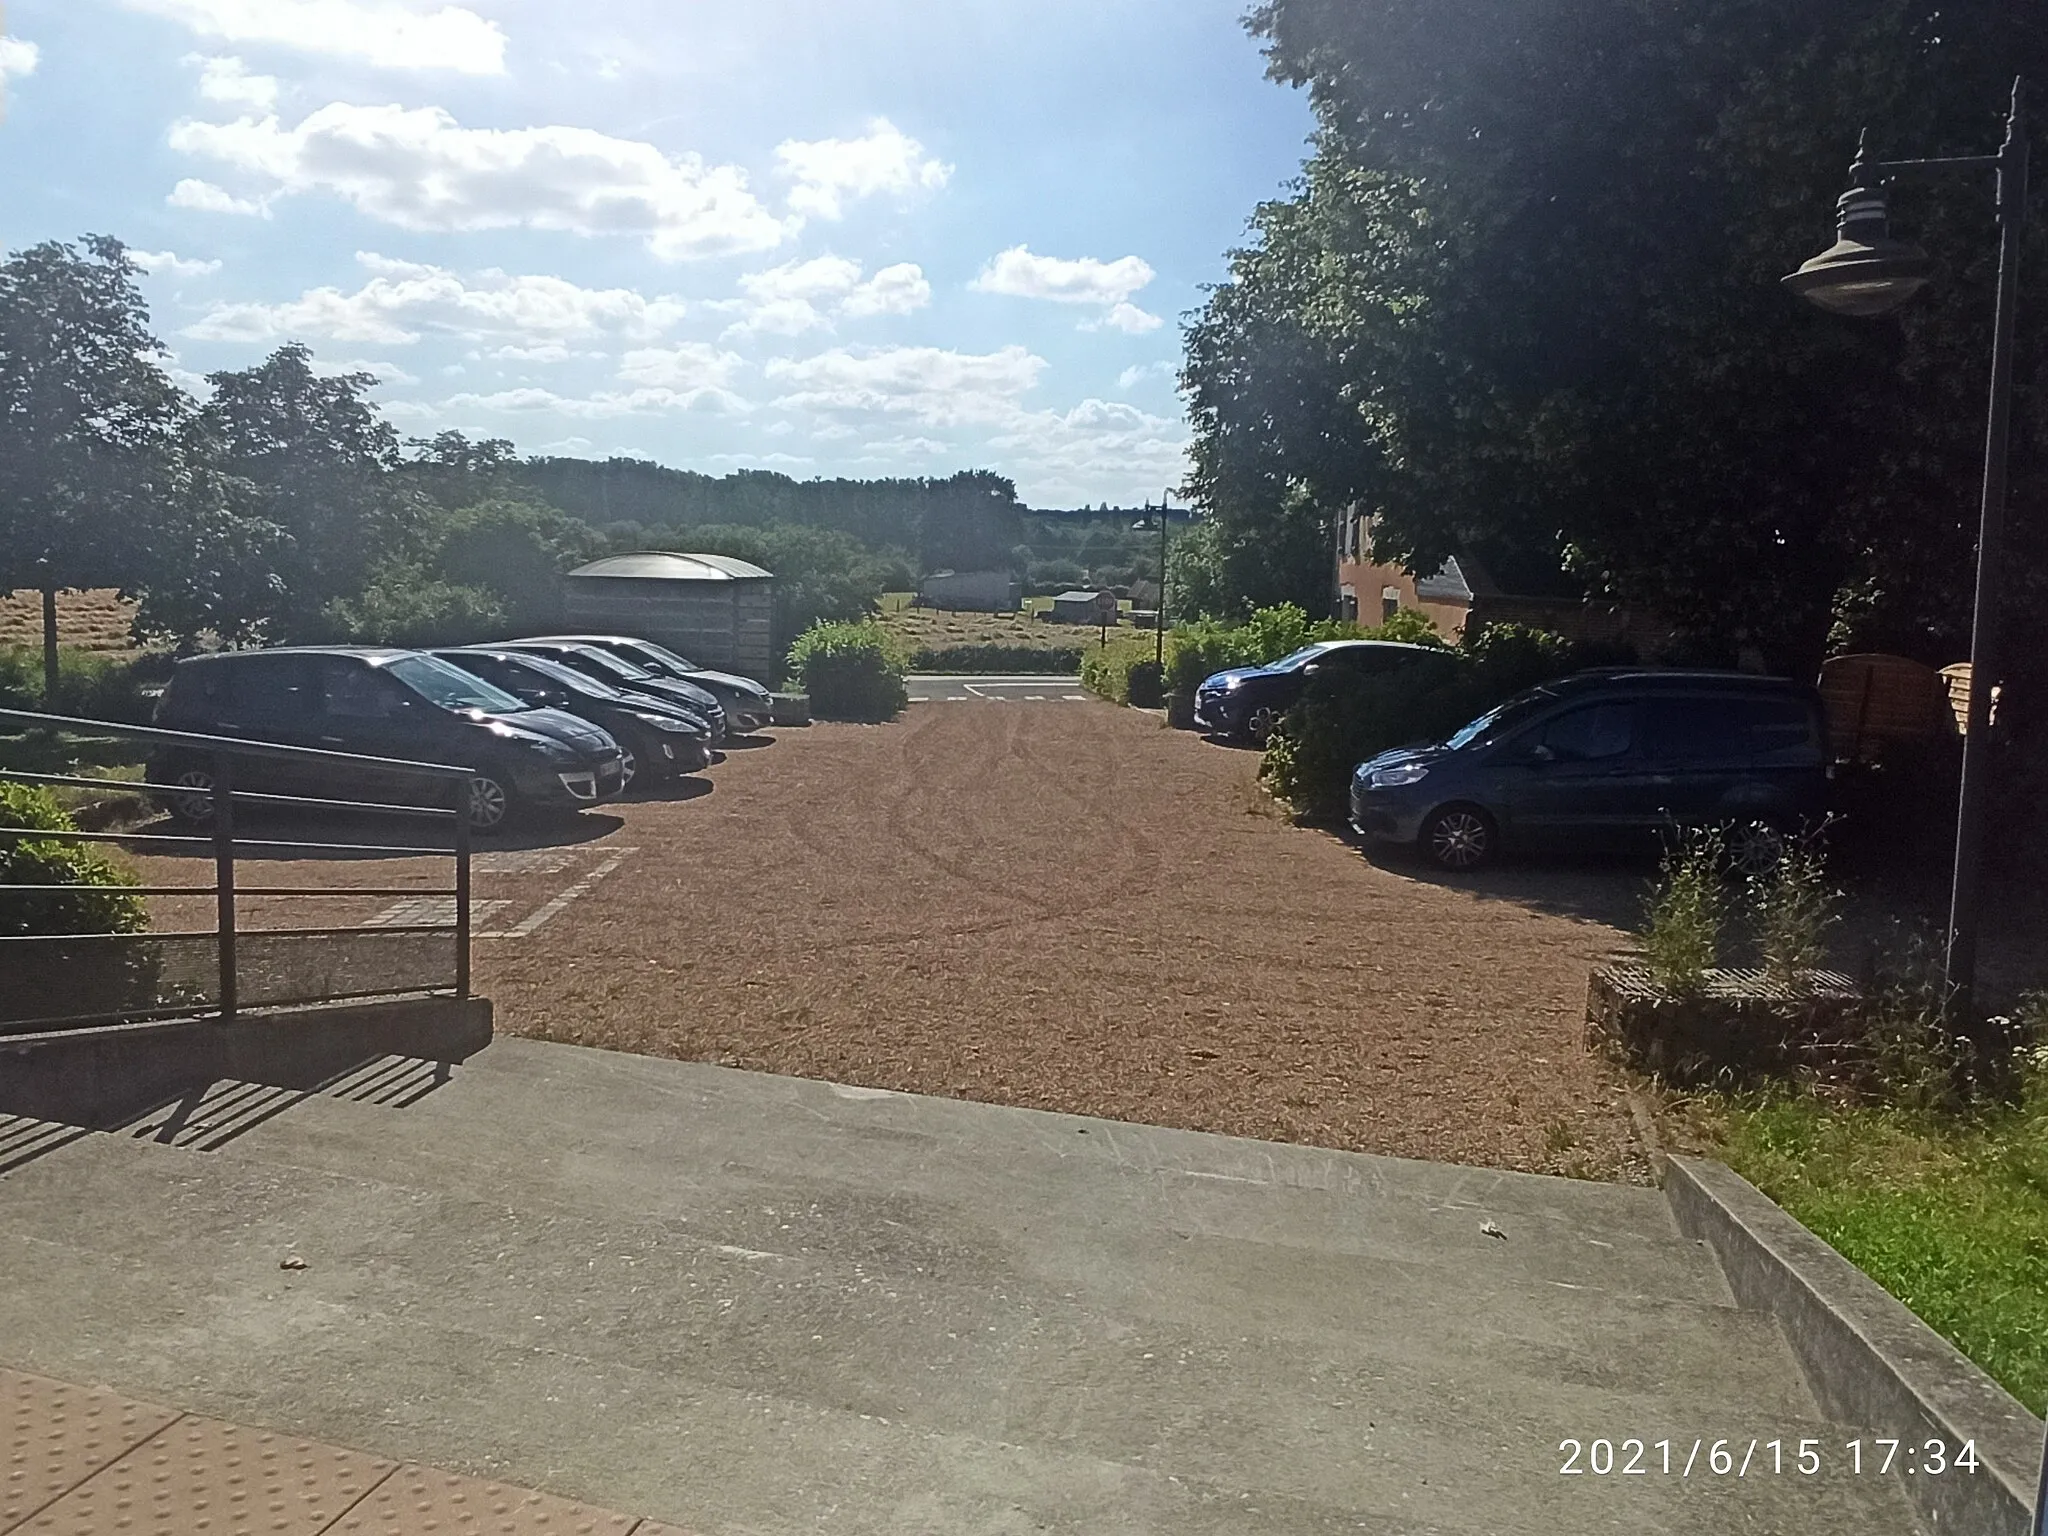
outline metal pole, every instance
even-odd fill
[[[1156,618],[1155,665],[1159,667],[1163,676],[1163,649],[1167,608],[1166,599],[1167,583],[1168,529],[1167,520],[1169,493],[1163,493],[1160,516],[1159,586]]]
[[[214,757],[213,808],[213,839],[216,869],[217,927],[220,1014],[224,1020],[233,1020],[238,1010],[238,984],[234,837],[232,798],[232,760],[223,752]]]
[[[58,639],[57,589],[49,560],[43,557],[37,564],[41,601],[44,690],[42,709],[49,714],[63,713],[58,707],[57,693],[60,679],[60,657]]]
[[[467,1000],[470,994],[471,938],[471,856],[472,834],[467,783],[457,785],[457,813],[455,825],[456,889],[456,928],[455,986],[458,999]]]
[[[1997,603],[2006,505],[2018,269],[2025,218],[2029,155],[2025,120],[2024,81],[2015,81],[2007,136],[1998,156],[1998,211],[2001,239],[1992,368],[1972,630],[1970,688],[1960,784],[1945,970],[1950,1018],[1975,1039],[1978,1034],[1975,991],[1980,919],[1981,871],[1993,688],[1997,677]]]

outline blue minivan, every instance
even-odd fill
[[[1606,670],[1574,674],[1517,695],[1437,744],[1392,750],[1356,767],[1350,790],[1351,825],[1366,838],[1412,845],[1439,868],[1460,873],[1479,869],[1505,849],[1653,846],[1659,836],[1679,827],[1724,823],[1732,829],[1738,863],[1767,858],[1784,832],[1826,814],[1829,757],[1818,690],[1786,680],[1723,672]]]

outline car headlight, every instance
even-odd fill
[[[578,755],[573,749],[562,743],[551,738],[539,737],[528,737],[524,743],[526,749],[544,758],[558,762],[575,761]]]
[[[1428,766],[1413,763],[1394,765],[1386,768],[1375,770],[1369,775],[1368,782],[1371,788],[1401,788],[1418,783],[1429,774]]]
[[[666,733],[687,735],[695,733],[695,728],[677,717],[654,713],[634,712],[634,717],[644,723]]]

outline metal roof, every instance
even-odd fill
[[[661,552],[639,552],[600,559],[568,573],[571,578],[628,578],[712,582],[772,579],[773,573],[736,558],[716,555]]]

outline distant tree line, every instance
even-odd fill
[[[635,460],[523,459],[510,442],[451,433],[404,442],[371,402],[373,375],[323,373],[305,345],[286,345],[255,366],[211,374],[203,403],[170,379],[125,247],[109,236],[34,246],[0,263],[0,592],[118,587],[139,599],[138,638],[176,644],[355,641],[420,644],[483,638],[558,622],[561,573],[604,553],[659,547],[741,556],[778,574],[778,625],[786,641],[819,619],[856,620],[875,610],[883,591],[912,587],[924,570],[1005,565],[1027,533],[1013,484],[987,471],[916,480],[800,482],[752,471],[719,479]]]

